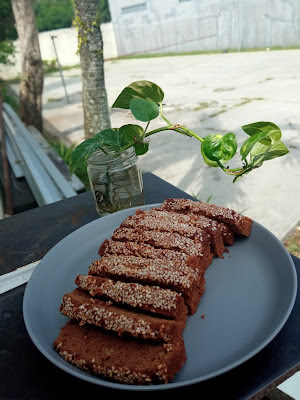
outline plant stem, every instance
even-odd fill
[[[185,131],[178,128],[178,125],[169,125],[159,128],[155,129],[147,133],[145,133],[144,138],[147,137],[148,137],[156,133],[169,130],[176,131],[182,134],[190,137],[191,135],[191,134]],[[126,150],[135,144],[134,142],[128,144],[118,151],[121,152],[125,150]],[[197,134],[195,134],[191,136],[195,136],[198,140],[203,140],[196,135]]]
[[[149,132],[144,136],[147,137],[159,132],[169,130],[174,130],[180,133],[185,135],[190,136],[188,133],[180,131],[177,127],[177,125],[171,125],[167,126],[155,129]]]
[[[159,132],[170,130],[180,133],[189,137],[193,136],[194,137],[202,143],[204,139],[198,136],[197,134],[183,126],[177,125],[170,125],[155,129],[147,133],[146,132],[148,126],[150,122],[149,120],[145,129],[143,139],[152,135]],[[135,144],[133,143],[129,143],[121,149],[118,151],[121,152],[129,148]]]
[[[160,131],[167,130],[174,130],[180,133],[185,135],[194,137],[202,143],[205,140],[199,136],[194,132],[184,126],[178,125],[172,125],[168,119],[164,117],[163,112],[162,103],[160,103],[160,113],[161,117],[170,125],[168,127],[160,128],[156,130],[154,130],[145,135],[145,136],[149,136]],[[245,167],[236,168],[232,169],[227,168],[219,161],[217,161],[217,162],[219,166],[226,174],[230,175],[235,176],[235,180],[239,177],[246,173],[250,172],[253,168],[248,163],[246,159],[245,160]]]
[[[195,137],[198,140],[202,142],[203,142],[204,139],[200,137],[192,131],[185,127],[186,126],[177,125],[173,125],[163,114],[162,102],[161,104],[160,102],[160,114],[162,118],[163,119],[167,122],[170,127],[172,125],[176,128],[173,128],[173,130],[186,135]],[[182,132],[183,131],[185,132]]]
[[[220,161],[217,161],[218,164],[221,169],[227,174],[233,176],[235,176],[235,178],[239,178],[238,177],[243,175],[251,171],[254,168],[251,166],[249,166],[245,168],[239,168],[229,169],[224,166]]]
[[[105,149],[104,151],[104,149],[101,145],[100,148],[102,150],[104,154],[108,155],[108,153],[107,153]]]
[[[199,136],[195,133],[189,129],[183,126],[179,126],[179,129],[181,130],[176,130],[181,133],[187,132],[186,133],[190,134],[189,135],[189,136],[193,136],[194,137],[201,142],[202,142],[205,140]],[[179,131],[182,130],[185,131],[183,132]]]
[[[165,117],[164,117],[163,112],[162,103],[160,103],[160,114],[163,120],[164,119],[165,121],[168,125],[172,125],[170,121]]]
[[[151,121],[148,121],[146,127],[144,131],[144,137],[145,135],[145,134],[149,126],[150,122]]]
[[[142,140],[143,142],[146,135],[146,132],[149,126],[150,122],[150,120],[148,121],[146,126],[142,137]]]

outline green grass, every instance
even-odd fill
[[[202,102],[198,104],[193,108],[193,111],[197,111],[202,110],[207,108],[213,104],[213,102]]]
[[[64,71],[72,70],[73,69],[77,69],[81,68],[80,64],[75,64],[77,65],[67,66],[61,66],[61,70]],[[57,68],[52,71],[48,73],[60,72],[59,71],[59,69]],[[77,76],[76,74],[75,76]]]
[[[249,103],[253,101],[260,101],[265,99],[263,98],[257,97],[259,98],[242,98],[242,101],[239,103],[234,104],[232,107],[222,106],[224,107],[220,110],[214,113],[209,115],[208,117],[211,118],[218,116],[218,115],[231,110],[237,107],[239,107]]]
[[[43,64],[44,76],[55,74],[59,72],[59,70],[57,66],[53,64],[54,65],[47,65],[48,61],[44,59]],[[19,83],[21,80],[21,73],[17,76],[12,78],[6,79],[5,78],[5,82],[6,84],[10,84]],[[80,64],[75,64],[77,65],[67,66],[61,66],[61,71],[66,71],[74,69],[79,69],[81,68]],[[81,76],[80,75],[80,74],[74,74],[73,77]],[[0,83],[1,85],[1,80]]]
[[[50,143],[52,147],[56,152],[64,161],[69,167],[72,173],[76,174],[81,181],[84,185],[86,189],[86,190],[90,190],[90,186],[87,173],[87,165],[85,162],[78,166],[74,167],[73,168],[71,160],[72,158],[72,154],[76,148],[77,144],[73,144],[70,146],[65,145],[63,142],[59,141],[54,141]]]
[[[201,197],[200,192],[196,194],[197,193],[192,192],[191,195],[196,200],[201,202],[210,203],[211,200],[213,196],[213,194],[209,195],[209,197],[205,200],[201,199]]]
[[[6,81],[4,81],[0,79],[0,93],[3,102],[9,104],[17,113],[19,110],[19,104],[16,98],[11,94],[10,93],[9,86]]]
[[[221,114],[226,112],[227,111],[228,111],[226,107],[227,106],[222,106],[224,107],[220,110],[216,112],[209,115],[208,116],[209,118],[213,118]]]
[[[183,56],[198,55],[212,54],[231,53],[246,52],[250,52],[267,51],[265,46],[264,48],[259,48],[237,49],[213,50],[202,51],[200,50],[196,51],[176,52],[168,52],[154,53],[136,54],[121,56],[111,60],[112,61],[124,60],[131,59],[148,58],[167,57]],[[291,47],[285,48],[278,46],[268,47],[269,51],[288,50],[296,50],[300,49],[300,47],[294,46],[296,47]]]
[[[288,236],[284,241],[283,243],[286,248],[288,251],[289,252],[297,257],[300,257],[300,222],[299,222],[293,231]]]
[[[63,100],[63,98],[48,98],[47,101],[48,103],[55,102],[59,102]]]

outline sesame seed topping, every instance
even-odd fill
[[[109,305],[102,300],[96,300],[96,303],[90,303],[89,297],[80,296],[80,289],[75,289],[72,295],[64,295],[60,309],[61,313],[73,319],[104,328],[105,330],[117,332],[120,336],[126,333],[131,336],[144,339],[161,340],[167,342],[171,341],[176,333],[182,330],[182,324],[167,319],[163,324],[161,318],[155,318],[145,315],[133,312]]]
[[[90,275],[78,275],[76,282],[78,286],[88,291],[93,296],[103,296],[117,303],[121,303],[129,305],[133,307],[140,308],[145,310],[163,314],[176,318],[177,311],[185,306],[181,294],[169,289],[165,289],[157,286],[142,285],[138,283],[117,281],[107,278],[103,278]]]
[[[157,248],[181,251],[189,255],[203,256],[203,244],[200,242],[196,242],[193,240],[177,233],[154,231],[151,230],[147,231],[142,229],[138,230],[131,228],[121,228],[116,229],[112,236],[112,240],[131,241],[149,244]]]
[[[197,270],[194,270],[184,264],[180,264],[170,261],[166,262],[162,260],[145,259],[140,257],[128,256],[117,256],[111,255],[103,257],[101,260],[96,260],[89,266],[89,274],[102,276],[109,275],[117,277],[136,279],[142,282],[150,282],[153,284],[159,284],[164,286],[170,286],[175,287],[180,291],[191,287],[195,280],[198,273]]]

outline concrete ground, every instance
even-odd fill
[[[150,171],[174,185],[204,201],[211,197],[211,202],[233,208],[251,217],[274,233],[279,239],[283,239],[300,219],[300,95],[300,50],[285,50],[199,55],[105,61],[106,88],[110,107],[124,87],[134,81],[144,79],[156,82],[165,92],[165,115],[171,122],[186,125],[202,137],[213,132],[234,132],[238,138],[238,142],[242,143],[247,136],[241,129],[242,125],[259,121],[272,121],[282,129],[282,139],[291,152],[284,157],[265,162],[263,166],[233,184],[231,178],[218,168],[211,168],[205,165],[201,156],[199,142],[175,132],[164,132],[151,136],[149,153],[139,158],[142,171]],[[43,114],[46,121],[46,127],[67,144],[83,141],[84,135],[84,126],[81,93],[81,78],[79,68],[63,72],[70,104],[66,101],[65,94],[59,73],[45,77],[43,101]],[[128,111],[113,109],[111,113],[112,127],[118,127],[126,123],[138,123]],[[165,125],[159,118],[151,122],[150,129]]]

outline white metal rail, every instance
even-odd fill
[[[7,156],[15,177],[18,178],[24,176],[39,206],[49,204],[67,198],[74,196],[77,194],[71,185],[44,151],[40,145],[35,139],[32,134],[21,121],[16,113],[7,103],[3,103],[3,117],[6,136]]]

